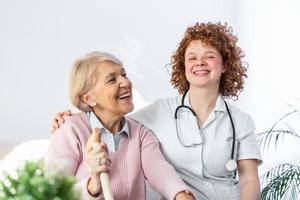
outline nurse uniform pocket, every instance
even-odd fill
[[[216,178],[229,178],[233,177],[231,172],[226,170],[226,164],[231,158],[232,144],[232,140],[228,140],[215,145],[215,147],[208,148],[204,149],[206,150],[204,154],[205,169],[206,169],[208,174]],[[238,143],[235,143],[235,147],[236,145]],[[235,155],[234,158],[235,160]]]
[[[223,185],[215,184],[214,187],[215,190],[218,198],[218,200],[239,200],[240,198],[240,193],[239,184],[231,185]]]

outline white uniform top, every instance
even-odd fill
[[[187,109],[180,109],[178,112],[178,137],[176,132],[175,109],[181,105],[181,96],[165,99],[160,99],[145,108],[134,113],[130,117],[143,124],[152,130],[160,142],[162,151],[167,159],[175,168],[178,173],[193,191],[197,195],[197,199],[215,200],[219,199],[226,200],[235,200],[239,199],[239,186],[238,182],[232,178],[232,173],[225,169],[226,162],[231,158],[232,142],[233,135],[232,128],[223,98],[219,94],[215,107],[208,117],[205,123],[199,128],[196,117]],[[261,163],[261,156],[256,137],[254,133],[255,128],[254,123],[249,115],[239,110],[232,105],[228,104],[229,109],[232,117],[236,132],[235,155],[235,159],[239,160],[246,159],[256,159]],[[187,94],[184,103],[190,107],[189,94]],[[185,145],[196,144],[190,147],[185,147],[180,144],[179,137]]]

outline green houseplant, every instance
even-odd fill
[[[63,176],[60,174],[50,173],[46,173],[43,169],[41,165],[35,162],[31,161],[26,161],[22,167],[17,170],[15,174],[5,174],[4,179],[0,183],[0,200],[79,200],[79,194],[74,190],[75,180],[73,177]]]
[[[293,158],[287,162],[286,161],[278,162],[265,173],[260,177],[261,185],[261,194],[260,199],[263,200],[296,200],[300,198],[300,160],[298,160],[296,155],[296,159]],[[261,147],[262,153],[269,151],[273,151],[275,155],[277,151],[284,150],[278,147],[290,148],[288,140],[300,141],[300,128],[299,123],[300,117],[299,109],[289,105],[289,109],[283,115],[268,131],[258,134],[258,140]],[[299,155],[300,154],[300,150],[295,149],[295,153]],[[285,158],[287,158],[291,155],[284,153]]]

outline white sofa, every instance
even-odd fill
[[[23,161],[28,160],[38,161],[42,160],[49,145],[50,141],[50,139],[40,139],[38,140],[34,140],[22,143],[13,148],[10,152],[3,157],[0,162],[0,178],[3,177],[3,173],[4,171],[10,173],[16,170],[20,165]]]

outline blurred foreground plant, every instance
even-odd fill
[[[0,200],[79,200],[79,194],[74,190],[75,180],[73,177],[64,176],[60,174],[51,173],[47,173],[43,170],[42,166],[35,162],[27,161],[24,165],[13,174],[5,174],[4,179],[0,181]]]

